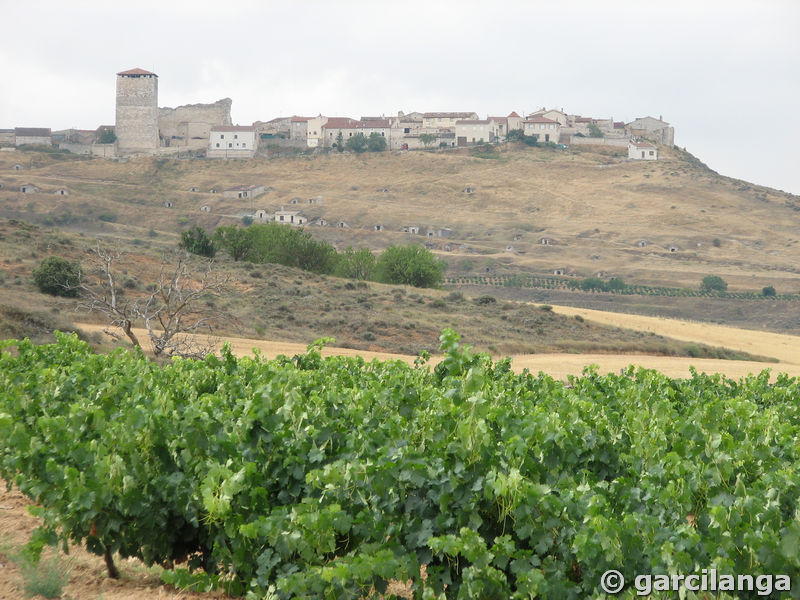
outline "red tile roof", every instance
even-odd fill
[[[508,115],[508,118],[512,118],[512,117],[516,118],[520,118],[520,117],[519,113],[518,115],[515,111]]]
[[[494,120],[495,122],[502,123],[507,123],[509,117],[494,117],[490,116],[489,115],[488,120]]]
[[[212,132],[254,132],[256,127],[250,126],[237,126],[213,126],[211,129]]]
[[[523,122],[528,123],[558,123],[557,121],[543,117],[539,116],[535,116],[527,119]]]
[[[594,121],[594,119],[586,117],[576,117],[575,120],[576,123],[590,123]]]
[[[486,125],[490,124],[490,120],[481,120],[470,119],[466,120],[462,120],[456,121],[456,125]]]
[[[307,122],[312,118],[310,117],[305,117],[295,116],[291,118],[291,122]]]
[[[152,75],[158,77],[155,73],[150,72],[137,67],[138,68],[131,69],[126,71],[118,72],[117,75],[132,76]]]
[[[624,129],[625,123],[623,122],[614,122],[612,126],[616,129]]]
[[[363,120],[355,124],[356,128],[391,128],[391,119],[377,119],[375,120]]]
[[[323,126],[324,129],[333,129],[350,128],[354,127],[358,122],[353,119],[345,117],[331,117],[327,119],[327,122]]]

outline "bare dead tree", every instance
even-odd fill
[[[139,322],[146,328],[155,356],[175,356],[201,358],[214,350],[220,341],[213,336],[213,322],[222,319],[229,323],[233,320],[216,309],[211,299],[221,295],[228,281],[228,277],[218,274],[213,268],[213,261],[207,261],[196,277],[190,270],[185,253],[175,253],[163,257],[158,281],[148,287],[148,293],[132,299],[122,292],[116,272],[127,260],[123,252],[102,248],[99,244],[87,251],[93,267],[87,276],[83,276],[78,287],[82,300],[79,307],[85,310],[106,315],[110,326],[103,331],[119,339],[123,337],[109,328],[119,328],[134,346],[142,347],[133,329]]]
[[[216,339],[202,338],[197,335],[203,332],[213,336],[212,320],[219,315],[211,311],[205,301],[211,298],[220,296],[224,289],[227,279],[216,274],[212,269],[213,261],[208,261],[198,279],[193,280],[187,265],[185,255],[178,255],[173,263],[162,263],[159,280],[155,289],[138,308],[138,313],[147,330],[156,356],[163,354],[190,357],[201,358],[213,350],[217,343]]]
[[[109,327],[119,327],[135,347],[142,347],[132,329],[138,313],[135,303],[121,297],[115,271],[125,259],[121,251],[102,247],[98,244],[87,250],[91,266],[88,273],[82,272],[78,288],[79,294],[82,299],[77,308],[94,313],[101,313],[107,317]],[[115,338],[119,338],[118,334],[106,328],[105,332]]]

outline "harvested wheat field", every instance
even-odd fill
[[[688,377],[692,366],[699,372],[720,373],[731,378],[739,378],[769,369],[774,373],[784,372],[792,376],[800,376],[800,341],[799,337],[666,319],[645,317],[565,307],[553,307],[564,314],[579,314],[586,319],[636,330],[652,331],[687,341],[728,347],[778,359],[778,363],[699,358],[672,357],[634,354],[568,354],[564,353],[512,355],[512,367],[517,371],[527,369],[534,373],[543,372],[557,379],[564,379],[570,375],[580,375],[586,366],[597,365],[601,373],[618,372],[629,364],[657,370],[671,377]],[[250,355],[255,348],[266,358],[273,358],[281,354],[289,356],[305,352],[306,345],[299,343],[259,340],[226,336],[220,343],[228,342],[236,356]],[[417,358],[411,355],[374,352],[326,346],[322,355],[361,356],[368,360],[401,360],[412,363]],[[102,331],[105,327],[94,324],[79,324],[80,328],[88,332]],[[141,339],[146,339],[146,330],[134,330]],[[430,364],[436,364],[439,359],[434,355]]]

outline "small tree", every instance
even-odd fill
[[[590,122],[588,126],[589,133],[589,137],[596,138],[604,138],[604,133],[600,129],[595,122]]]
[[[438,259],[427,249],[417,244],[411,244],[407,246],[389,246],[379,257],[376,264],[376,275],[378,280],[385,283],[404,284],[420,287],[434,287],[442,281],[444,268],[444,263]]]
[[[347,139],[345,146],[348,150],[358,153],[363,153],[367,148],[368,143],[366,138],[363,133],[357,133],[357,134]]]
[[[419,135],[419,139],[427,149],[428,148],[437,141],[437,137],[435,134],[424,133]]]
[[[34,282],[40,291],[54,296],[71,297],[77,297],[81,271],[79,262],[71,262],[66,259],[55,256],[51,256],[44,259],[32,273]]]
[[[212,238],[215,245],[224,250],[236,261],[246,258],[251,248],[251,236],[248,229],[244,229],[233,225],[217,227]]]
[[[387,143],[385,137],[380,134],[376,132],[372,132],[367,140],[367,149],[371,152],[379,152],[387,150]]]
[[[376,263],[376,259],[373,253],[367,248],[363,247],[356,250],[352,246],[348,246],[345,250],[340,253],[337,265],[334,272],[337,276],[360,280],[366,280],[371,279],[375,270]]]
[[[776,290],[773,286],[769,285],[771,286],[767,286],[762,289],[762,295],[766,297],[775,297],[776,295]]]
[[[342,132],[340,131],[339,131],[336,138],[336,147],[338,152],[343,152],[345,148],[345,146]]]
[[[204,228],[196,226],[194,228],[182,232],[182,238],[179,244],[179,248],[183,249],[193,254],[213,258],[215,254],[216,249],[212,240],[207,234]]]
[[[723,292],[727,290],[728,285],[721,277],[713,275],[709,275],[704,277],[701,284],[701,290],[706,291],[716,291]]]

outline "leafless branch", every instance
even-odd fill
[[[201,358],[213,351],[218,344],[212,325],[215,319],[228,317],[211,308],[213,304],[206,301],[222,294],[228,281],[227,277],[219,275],[213,268],[213,261],[207,262],[197,277],[193,277],[184,254],[176,253],[163,258],[158,281],[151,286],[148,294],[131,300],[121,294],[115,270],[126,261],[123,253],[103,248],[98,245],[88,251],[91,258],[93,278],[82,279],[79,289],[83,300],[79,306],[85,310],[102,313],[108,318],[110,326],[121,328],[127,338],[137,347],[142,347],[133,330],[135,324],[141,322],[146,329],[155,355]]]

